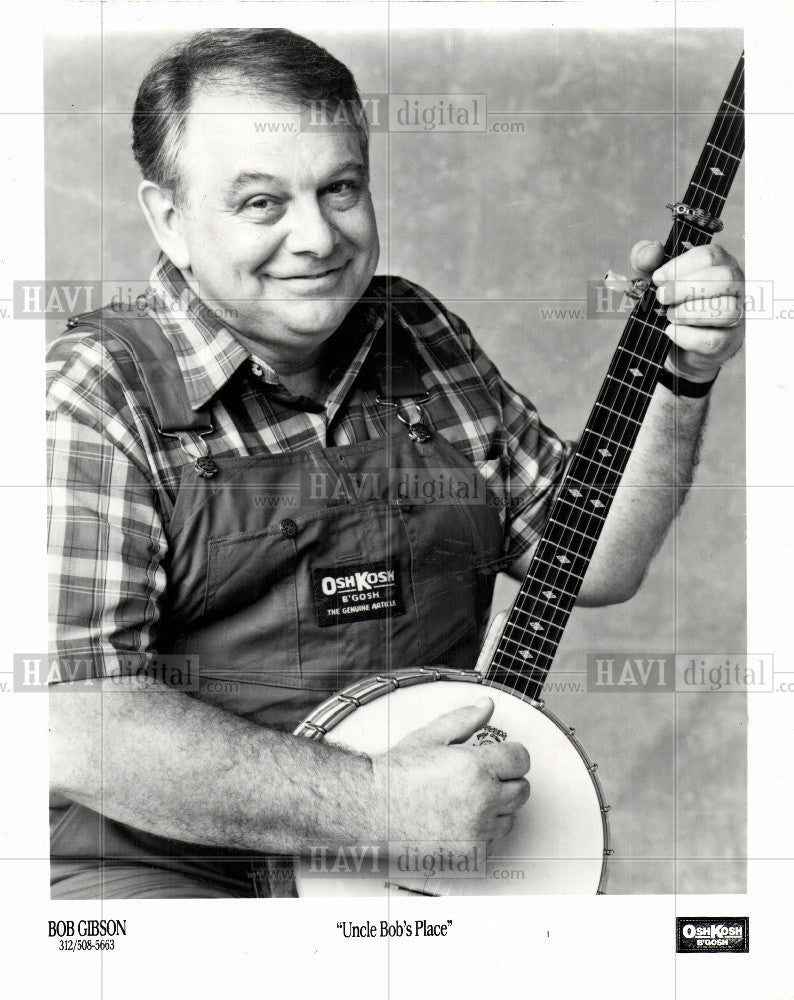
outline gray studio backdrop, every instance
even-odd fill
[[[638,238],[664,238],[671,222],[665,203],[680,198],[743,44],[739,31],[441,31],[358,34],[348,29],[311,35],[350,66],[366,94],[486,94],[489,131],[373,134],[373,187],[383,246],[380,270],[403,275],[427,287],[463,317],[508,379],[533,399],[545,421],[568,438],[581,431],[623,325],[621,320],[588,320],[584,315],[586,281],[602,277],[609,266],[625,274],[629,249]],[[548,691],[547,704],[576,730],[598,768],[610,804],[614,850],[608,889],[616,893],[744,891],[746,843],[746,696],[733,693],[599,693],[583,691],[586,654],[607,651],[648,657],[676,651],[730,656],[745,651],[744,382],[742,360],[733,360],[717,380],[696,486],[637,597],[623,606],[575,611],[556,660],[554,678],[581,689]],[[157,251],[134,198],[139,174],[130,152],[129,114],[138,84],[148,65],[177,38],[162,32],[48,39],[45,84],[47,278],[73,281],[104,279],[134,293],[143,288]],[[740,172],[725,212],[723,242],[743,259],[743,192]],[[510,590],[502,585],[498,601],[507,602]]]

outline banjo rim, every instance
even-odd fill
[[[557,716],[546,708],[544,700],[539,701],[506,685],[489,679],[476,671],[442,667],[405,668],[391,672],[377,674],[354,682],[319,704],[295,728],[293,735],[320,741],[342,721],[362,706],[398,689],[439,681],[460,681],[490,687],[523,701],[541,713],[561,731],[577,752],[587,770],[596,793],[601,817],[603,840],[603,859],[596,895],[606,895],[607,863],[613,852],[610,843],[609,812],[611,807],[606,804],[601,784],[596,772],[598,765],[592,762],[580,742],[576,738],[574,729],[565,725]]]

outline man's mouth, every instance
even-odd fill
[[[294,282],[310,282],[319,280],[329,276],[339,274],[348,265],[349,261],[337,266],[303,274],[280,275],[270,274],[269,276],[278,280]]]

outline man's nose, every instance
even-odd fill
[[[319,258],[329,257],[336,245],[337,239],[336,231],[329,223],[316,199],[305,199],[291,205],[291,225],[286,241],[286,249],[293,253],[310,253]]]

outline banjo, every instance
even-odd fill
[[[294,733],[372,755],[380,754],[437,716],[469,704],[485,693],[496,703],[491,722],[469,740],[473,746],[510,739],[530,749],[532,795],[528,806],[518,812],[512,832],[492,844],[487,855],[469,869],[451,856],[444,871],[443,857],[428,867],[421,858],[404,857],[387,865],[345,865],[342,873],[315,872],[309,859],[295,861],[296,884],[300,896],[381,895],[407,892],[421,895],[604,894],[610,849],[608,812],[595,769],[573,732],[545,708],[541,692],[650,401],[669,348],[664,307],[658,305],[649,279],[635,278],[626,294],[635,303],[523,581],[498,638],[485,645],[493,650],[480,671],[434,667],[409,668],[358,681],[316,707]],[[682,201],[670,206],[674,222],[664,248],[666,261],[695,246],[707,244],[722,227],[719,217],[743,154],[743,96],[744,62],[741,56]]]

